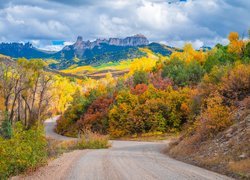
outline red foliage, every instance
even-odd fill
[[[89,107],[86,113],[82,116],[78,122],[78,126],[79,125],[81,129],[88,129],[94,132],[102,133],[106,133],[107,128],[106,125],[107,118],[109,107],[112,103],[113,103],[114,99],[113,97],[108,97],[102,96],[93,101],[93,102]]]
[[[153,84],[155,88],[163,90],[167,88],[168,86],[172,86],[173,84],[172,80],[168,78],[162,78],[160,70],[158,73],[151,73],[149,76],[149,82]]]
[[[148,88],[149,87],[145,84],[140,84],[136,85],[136,86],[131,88],[131,93],[135,95],[139,95],[144,93]]]

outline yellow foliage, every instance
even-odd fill
[[[135,60],[131,63],[130,67],[130,71],[129,74],[131,75],[135,73],[133,72],[140,70],[148,72],[152,70],[152,69],[156,64],[157,60],[152,58],[144,57],[140,57],[142,58],[138,58],[134,59]]]
[[[244,41],[243,40],[239,40],[239,36],[237,32],[231,32],[228,37],[228,38],[230,42],[228,46],[228,52],[238,54],[236,55],[241,55],[243,52],[244,45]]]
[[[147,48],[139,48],[140,50],[141,51],[145,53],[146,53],[146,57],[153,59],[158,59],[158,56],[155,55],[153,51]]]
[[[4,98],[0,96],[0,111],[3,111],[4,109]]]
[[[81,66],[79,67],[78,67],[71,69],[62,70],[61,72],[65,73],[74,74],[80,74],[84,72],[91,72],[95,71],[95,68],[91,66]]]
[[[196,60],[197,61],[202,64],[204,63],[206,59],[207,53],[203,52],[202,50],[198,51],[194,50],[191,44],[186,44],[183,49],[183,52],[177,52],[177,51],[172,53],[170,57],[171,60],[177,59],[185,61],[189,63],[192,61]]]
[[[222,99],[215,91],[215,94],[211,97],[207,99],[207,109],[203,112],[202,113],[199,119],[198,126],[198,132],[204,137],[211,137],[222,131],[226,128],[232,124],[230,112],[230,109],[222,104]]]
[[[53,104],[54,103],[56,104],[53,106],[52,107],[55,113],[62,113],[65,111],[69,104],[73,99],[72,97],[75,92],[78,88],[77,84],[73,82],[70,82],[69,79],[58,76],[56,76],[55,79],[54,83],[54,87],[52,91],[52,94],[54,98]]]
[[[228,39],[230,42],[234,41],[238,41],[239,40],[239,36],[237,32],[230,32],[229,37],[228,35]]]

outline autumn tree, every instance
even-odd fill
[[[78,134],[78,127],[76,123],[80,118],[87,110],[87,109],[91,102],[89,98],[85,96],[83,96],[79,89],[74,93],[73,98],[73,100],[71,104],[57,122],[56,130],[58,133],[63,135],[76,137]]]
[[[108,113],[110,105],[113,103],[114,98],[112,97],[100,96],[102,97],[99,97],[95,100],[92,103],[88,108],[87,110],[77,123],[82,131],[89,130],[93,131],[91,132],[96,132],[101,134],[105,134],[107,133],[108,125]]]
[[[46,110],[50,100],[50,95],[48,92],[50,88],[52,79],[52,74],[44,72],[45,63],[41,60],[33,60],[19,59],[16,64],[12,62],[4,63],[0,63],[0,85],[1,83],[0,93],[3,98],[4,103],[4,107],[7,120],[12,124],[16,121],[21,121],[21,119],[27,128],[31,127],[36,121],[40,121]]]
[[[244,50],[244,44],[243,40],[241,40],[240,41],[239,36],[237,32],[231,32],[228,37],[228,39],[230,42],[228,46],[228,52],[238,55],[238,56],[242,57]]]
[[[119,137],[124,136],[130,134],[132,123],[131,121],[128,121],[128,116],[131,111],[135,108],[138,103],[138,98],[137,96],[132,94],[128,91],[127,90],[123,90],[119,92],[115,100],[115,103],[109,112],[109,130],[108,130],[111,136],[115,137]]]

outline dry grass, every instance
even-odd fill
[[[63,141],[59,141],[52,139],[47,139],[48,143],[48,147],[47,148],[49,157],[51,158],[55,158],[66,152],[76,149],[77,149],[76,147],[77,145],[77,141],[75,140]]]
[[[119,138],[118,139],[118,140],[122,140],[137,141],[150,141],[148,142],[153,141],[151,142],[156,141],[167,140],[172,139],[178,136],[177,132],[176,134],[172,133],[171,134],[167,134],[160,132],[149,132],[151,133],[136,134],[131,136],[127,136]]]
[[[59,141],[52,139],[47,139],[48,143],[48,147],[47,148],[49,157],[51,158],[55,158],[64,153],[67,152],[78,149],[97,149],[106,148],[110,147],[109,141],[109,137],[108,136],[100,135],[95,133],[89,132],[88,132],[84,135],[83,135],[81,139],[64,141]]]
[[[228,166],[230,170],[239,175],[243,178],[247,178],[246,179],[250,178],[250,158],[248,158],[246,159],[234,162],[230,162]]]
[[[97,134],[98,133],[86,132],[82,137],[77,143],[77,148],[80,149],[102,149],[110,147],[109,140],[109,136]]]

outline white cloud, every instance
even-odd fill
[[[139,33],[145,34],[151,41],[164,41],[171,45],[181,46],[186,42],[192,42],[194,46],[205,45],[213,45],[217,43],[225,43],[225,38],[230,31],[237,31],[241,34],[250,28],[250,17],[249,13],[250,1],[242,0],[237,1],[237,3],[233,0],[211,0],[207,1],[197,0],[189,0],[184,3],[169,4],[164,0],[88,0],[80,1],[74,0],[70,1],[62,0],[55,0],[51,1],[37,0],[30,1],[26,0],[11,0],[6,3],[0,3],[0,41],[24,41],[39,40],[41,44],[37,46],[49,49],[58,48],[59,46],[54,47],[51,43],[51,40],[63,40],[71,42],[75,41],[76,37],[80,34],[85,40],[89,39],[115,37],[124,37]]]
[[[65,46],[61,45],[46,45],[39,48],[39,49],[47,51],[59,51]]]

